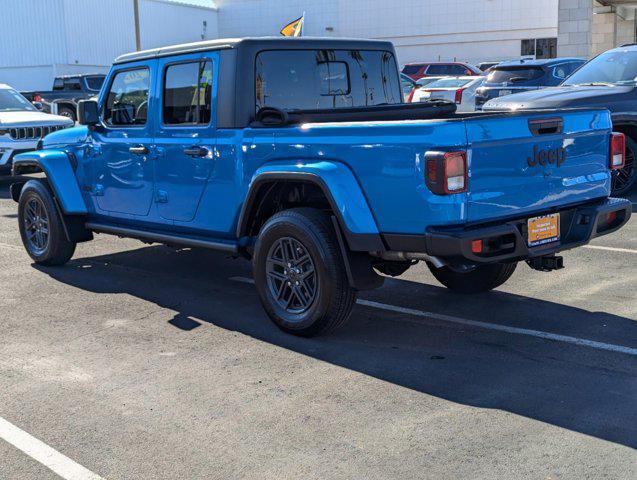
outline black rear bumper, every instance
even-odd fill
[[[384,235],[384,239],[391,251],[425,253],[431,256],[439,257],[453,263],[471,263],[475,264],[518,261],[541,256],[550,255],[586,244],[594,238],[614,232],[627,223],[632,213],[632,203],[624,199],[609,198],[602,201],[561,209],[542,212],[498,223],[470,226],[430,228],[424,235]],[[560,240],[535,247],[527,247],[527,220],[531,217],[560,212]],[[473,253],[472,242],[476,240],[481,240],[487,247],[483,253]],[[614,220],[608,222],[608,214],[615,212]]]

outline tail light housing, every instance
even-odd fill
[[[615,170],[623,168],[625,164],[626,151],[626,144],[625,135],[614,131],[611,135],[610,148],[610,162],[609,166],[611,170]]]
[[[462,103],[463,89],[457,89],[455,93],[455,103],[458,104]]]
[[[447,195],[459,193],[467,191],[468,170],[467,163],[467,155],[466,151],[455,151],[451,152],[427,152],[425,155],[425,178],[427,186],[434,194],[441,195]]]

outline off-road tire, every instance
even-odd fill
[[[344,262],[336,234],[329,215],[319,210],[310,208],[294,208],[277,213],[265,222],[261,229],[255,247],[253,259],[253,274],[261,302],[268,316],[281,330],[294,335],[308,337],[327,333],[343,325],[349,317],[356,298],[356,291],[349,284]],[[291,242],[298,247],[299,255],[309,254],[314,272],[315,285],[313,298],[306,310],[294,313],[280,304],[286,297],[278,299],[272,285],[283,285],[271,279],[273,253],[283,242]],[[276,268],[282,268],[278,262]]]
[[[35,263],[45,266],[54,266],[66,264],[72,257],[77,244],[67,239],[63,224],[52,194],[48,184],[40,180],[29,180],[21,190],[18,207],[18,213],[19,229],[23,244],[28,253]],[[28,207],[39,204],[46,217],[48,226],[48,234],[47,239],[43,244],[43,248],[38,249],[27,234],[29,219]]]
[[[480,265],[467,272],[458,272],[453,270],[448,267],[436,268],[432,265],[428,263],[429,268],[436,279],[446,287],[456,292],[466,294],[472,294],[485,292],[496,288],[505,283],[512,275],[517,267],[517,263],[499,263]]]

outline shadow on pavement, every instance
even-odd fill
[[[75,260],[63,268],[37,268],[61,282],[91,292],[129,294],[176,312],[169,324],[194,335],[203,321],[244,335],[420,392],[474,407],[498,409],[627,446],[637,447],[637,380],[634,357],[569,346],[555,342],[517,337],[500,333],[478,331],[426,321],[422,323],[401,321],[400,315],[357,306],[348,325],[331,335],[313,339],[300,339],[282,333],[271,324],[261,309],[254,286],[228,280],[232,275],[250,276],[248,262],[230,260],[217,253],[184,249],[175,251],[159,245],[112,254]],[[635,321],[606,313],[592,312],[555,303],[499,292],[482,295],[478,308],[492,323],[503,323],[508,315],[530,316],[539,311],[554,318],[574,318],[579,325],[603,322],[611,328],[630,328],[634,339]],[[446,306],[459,302],[459,298],[442,288],[403,280],[391,280],[377,294],[392,299],[411,295],[415,301],[401,306],[448,314]]]

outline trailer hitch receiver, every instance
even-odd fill
[[[525,261],[532,269],[544,272],[548,272],[556,270],[564,269],[563,258],[564,257],[552,255],[548,255],[529,259]]]

